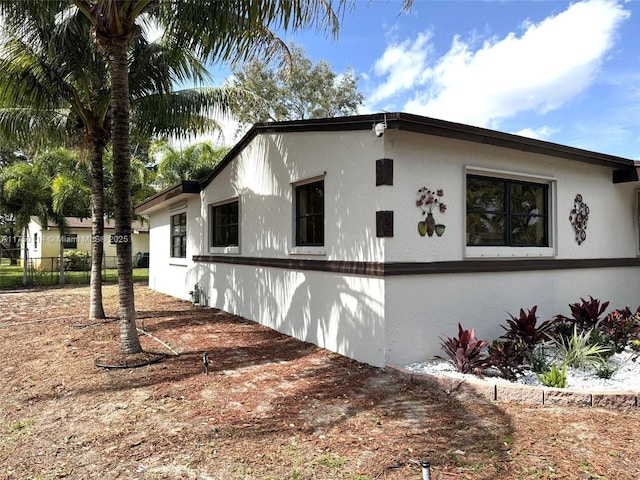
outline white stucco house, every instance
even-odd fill
[[[640,305],[639,195],[638,164],[632,160],[470,126],[403,113],[369,115],[255,125],[204,182],[184,181],[138,204],[137,213],[150,215],[150,289],[188,300],[197,283],[206,304],[250,319],[295,337],[376,366],[420,361],[441,353],[439,337],[456,335],[458,321],[466,328],[475,327],[479,337],[491,340],[501,335],[508,314],[537,305],[541,321],[569,311],[568,305],[588,296],[611,302],[611,308]]]

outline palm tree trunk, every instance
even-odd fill
[[[65,273],[64,264],[64,247],[63,238],[65,233],[63,228],[61,224],[60,229],[59,250],[59,284],[62,285],[65,283],[64,271]]]
[[[109,67],[112,85],[112,123],[113,167],[115,206],[115,227],[120,314],[120,346],[122,354],[134,354],[142,351],[136,327],[132,266],[131,225],[132,216],[131,195],[131,159],[129,130],[130,126],[129,111],[129,93],[127,51],[127,42],[123,40],[111,39],[108,45]]]
[[[25,227],[24,229],[23,246],[24,244],[23,267],[23,286],[26,287],[28,286],[27,270],[28,268],[27,263],[28,265],[28,233],[29,235],[28,227]]]
[[[104,252],[104,194],[103,190],[104,186],[103,157],[105,146],[104,141],[100,138],[94,138],[91,156],[91,171],[92,179],[91,183],[92,211],[91,275],[90,280],[90,310],[89,317],[91,321],[106,318],[103,306],[102,289],[102,267]]]
[[[11,226],[9,229],[9,249],[8,253],[10,260],[10,265],[14,266],[18,265],[18,261],[20,256],[20,248],[19,237]]]

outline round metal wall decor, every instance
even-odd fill
[[[574,207],[571,212],[569,219],[574,228],[578,245],[581,245],[586,238],[586,231],[589,214],[589,208],[587,204],[583,202],[583,198],[581,194],[577,194],[574,201]]]

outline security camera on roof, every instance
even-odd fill
[[[374,132],[377,137],[381,137],[383,136],[386,129],[387,128],[386,123],[376,123],[374,127]]]

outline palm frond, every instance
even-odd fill
[[[63,216],[73,216],[85,218],[90,216],[90,189],[87,184],[71,177],[62,175],[57,175],[52,182],[52,203],[53,211]]]
[[[18,145],[38,147],[54,143],[62,144],[69,138],[70,128],[67,112],[60,110],[42,110],[30,108],[0,108],[0,135],[11,141],[15,141]]]
[[[220,130],[220,126],[214,117],[220,118],[231,114],[231,107],[237,98],[251,96],[248,92],[226,87],[182,90],[165,95],[149,95],[132,102],[132,121],[138,130],[152,136],[180,135],[191,136]]]

